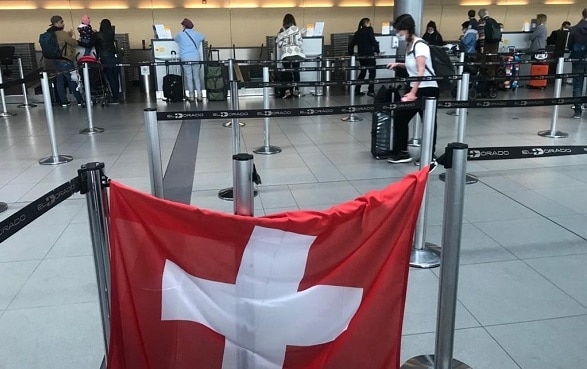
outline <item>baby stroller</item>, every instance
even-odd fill
[[[83,71],[85,65],[87,64],[89,68],[89,75],[91,103],[94,105],[99,104],[106,107],[112,100],[112,95],[110,87],[105,77],[102,64],[99,62],[95,56],[83,56],[78,59],[78,73],[80,77],[81,84],[85,90],[88,86],[84,86]]]
[[[465,65],[463,71],[469,74],[473,81],[469,82],[469,87],[468,96],[469,100],[474,100],[478,98],[491,98],[493,99],[497,97],[497,88],[495,82],[489,81],[477,81],[475,77],[484,76],[486,72],[483,67],[476,65]],[[468,54],[465,61],[473,63],[477,61],[477,57]],[[455,86],[452,91],[452,96],[457,98],[457,86]]]

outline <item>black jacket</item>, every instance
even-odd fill
[[[357,54],[360,56],[374,56],[374,53],[379,53],[380,51],[378,42],[375,38],[374,33],[372,27],[363,27],[356,31],[349,44],[348,49],[349,55],[353,56],[355,44],[357,46],[358,50]]]
[[[442,38],[441,34],[437,31],[436,31],[431,34],[427,32],[422,36],[422,39],[428,43],[430,45],[443,46],[444,44],[443,38]]]
[[[587,45],[587,20],[583,19],[576,25],[571,28],[569,37],[568,42],[568,49],[573,51],[575,44],[580,45]],[[575,56],[570,56],[573,57]]]
[[[100,31],[94,35],[95,39],[96,50],[99,58],[104,58],[116,56],[118,51],[116,47],[115,39],[115,35],[113,31]]]

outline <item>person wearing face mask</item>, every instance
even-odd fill
[[[544,14],[537,14],[536,20],[537,22],[537,26],[529,36],[531,43],[529,51],[536,52],[540,50],[546,50],[547,34],[547,29],[545,24],[547,20],[547,16]]]
[[[415,22],[411,15],[407,14],[403,14],[398,17],[394,23],[394,26],[400,39],[404,39],[407,43],[406,48],[405,63],[392,62],[386,65],[388,69],[406,68],[409,77],[417,77],[434,76],[435,72],[432,63],[429,45],[415,34]],[[419,108],[417,109],[403,109],[395,111],[393,130],[393,149],[391,157],[387,162],[394,163],[407,163],[413,161],[407,150],[409,130],[409,121],[417,114],[423,115],[423,109]],[[423,99],[427,97],[439,98],[439,89],[436,81],[415,81],[410,83],[410,89],[401,99],[402,102],[409,102]],[[436,141],[436,116],[435,114],[434,135],[432,152],[434,152]]]
[[[364,79],[368,70],[369,78],[368,96],[374,97],[374,85],[372,81],[376,78],[376,62],[374,58],[375,53],[379,53],[379,43],[375,38],[373,30],[371,26],[371,22],[369,18],[362,18],[359,23],[358,28],[349,44],[348,49],[350,55],[353,56],[355,45],[357,48],[357,53],[359,57],[359,62],[362,67],[368,67],[368,69],[361,69],[357,79],[360,80]],[[355,85],[355,95],[361,95],[361,85]]]
[[[437,28],[436,23],[433,21],[429,21],[427,25],[427,30],[426,34],[423,35],[422,39],[428,43],[430,45],[442,46],[445,44],[441,35],[438,31]]]

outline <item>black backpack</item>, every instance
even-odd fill
[[[429,46],[433,71],[426,66],[426,68],[431,75],[439,77],[455,76],[455,70],[454,65],[447,52],[446,48],[440,46],[428,45],[424,40],[419,40],[414,43],[411,53],[413,53],[417,44],[420,42],[424,43]],[[444,79],[437,81],[440,90],[449,90],[453,88],[451,80]]]
[[[491,43],[499,43],[502,39],[502,33],[499,25],[497,21],[493,18],[488,17],[484,20],[486,21],[484,29],[485,33],[485,41]]]
[[[48,31],[43,33],[39,37],[39,41],[42,51],[42,56],[47,59],[58,59],[62,58],[62,54],[63,50],[59,48],[59,43],[58,45],[57,37],[55,31]]]

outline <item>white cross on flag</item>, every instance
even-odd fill
[[[428,173],[426,168],[380,191],[374,191],[325,211],[297,211],[256,218],[224,214],[162,200],[138,192],[113,181],[110,188],[111,308],[111,331],[108,360],[108,369],[398,369],[400,342],[410,252],[414,229]]]

